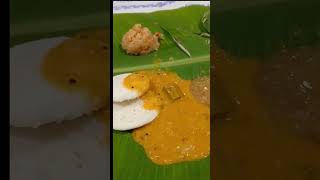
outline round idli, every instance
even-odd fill
[[[100,101],[89,98],[87,94],[78,92],[67,92],[50,84],[41,74],[41,67],[45,54],[52,48],[65,41],[69,37],[56,37],[54,38],[48,38],[29,42],[10,48],[10,125],[17,127],[34,127],[53,122],[74,119],[89,113],[100,108]]]
[[[128,130],[140,127],[151,122],[152,121],[158,116],[159,112],[156,110],[149,110],[144,108],[144,102],[140,99],[139,98],[134,100],[121,102],[120,103],[114,102],[113,105],[113,129],[116,130],[122,130],[120,131]]]
[[[135,99],[141,96],[148,90],[150,86],[150,82],[148,78],[144,76],[137,73],[133,74],[134,73],[127,73],[123,74],[117,75],[113,77],[113,102],[121,102]],[[126,84],[125,85],[125,80],[130,81]]]

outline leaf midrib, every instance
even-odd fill
[[[209,62],[210,60],[210,56],[209,54],[207,55],[189,58],[185,58],[171,61],[162,62],[159,64],[154,63],[152,64],[142,65],[130,67],[118,68],[114,68],[113,70],[113,74],[117,74],[122,73],[136,71],[141,70],[145,70],[155,68],[166,68],[178,66],[188,64],[192,64],[204,62]]]
[[[107,16],[109,15],[104,12],[99,12],[92,14],[88,14],[80,16],[75,16],[63,17],[65,16],[58,17],[54,17],[50,19],[41,19],[31,20],[27,22],[20,22],[12,23],[10,29],[11,33],[10,34],[10,38],[13,38],[17,36],[27,35],[34,34],[39,34],[44,32],[48,33],[60,31],[65,31],[78,29],[83,28],[88,28],[88,24],[89,22],[91,26],[98,26],[105,25],[109,24],[104,20],[109,17]]]

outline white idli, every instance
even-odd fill
[[[66,37],[58,37],[54,38],[48,38],[29,42],[10,48],[10,125],[18,127],[36,127],[44,124],[58,121],[74,119],[91,112],[100,108],[100,102],[94,102],[85,94],[67,92],[52,85],[44,79],[41,73],[41,65],[48,50],[56,46],[68,38]]]
[[[90,179],[99,180],[110,180],[110,147],[108,143],[105,143],[105,134],[108,133],[109,128],[106,128],[101,122],[91,118],[81,118],[76,121],[68,121],[61,124],[54,124],[46,125],[36,129],[30,128],[10,128],[10,180],[70,180],[74,179],[81,180],[86,180]]]
[[[131,73],[124,73],[126,74],[122,74],[114,76],[113,77],[113,102],[124,102],[122,101],[132,100],[137,98],[144,94],[149,88],[149,80],[145,78],[146,79],[138,79],[134,81],[136,82],[131,82],[134,84],[144,82],[142,83],[147,83],[147,86],[143,87],[143,91],[141,92],[138,91],[134,89],[130,89],[126,87],[125,88],[124,82],[127,77],[133,74]]]
[[[114,102],[113,105],[113,129],[116,130],[123,130],[121,131],[137,128],[149,123],[157,117],[159,113],[157,110],[148,110],[144,108],[144,102],[140,99],[139,98],[134,100],[121,102],[119,103]]]

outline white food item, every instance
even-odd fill
[[[113,129],[116,130],[123,130],[121,131],[137,128],[149,123],[155,119],[158,115],[160,113],[156,110],[148,110],[144,108],[144,103],[141,99],[137,99],[123,102],[119,103],[113,102]]]
[[[29,42],[10,48],[10,125],[17,127],[37,127],[44,124],[66,120],[72,120],[100,108],[99,102],[94,102],[85,94],[67,92],[52,85],[41,75],[41,63],[43,63],[44,57],[48,50],[56,46],[68,38],[66,37],[55,37]]]
[[[10,128],[10,180],[90,180],[110,180],[110,148],[109,144],[105,142],[105,134],[109,134],[108,129],[102,123],[97,121],[93,118],[81,118],[76,121],[66,121],[61,124],[49,124],[36,129],[32,128]]]
[[[138,93],[138,91],[131,90],[124,86],[124,82],[125,78],[132,74],[133,73],[124,73],[126,74],[122,74],[114,76],[113,77],[113,102],[121,102],[138,98],[141,94]]]

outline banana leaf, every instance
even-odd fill
[[[10,3],[10,46],[27,41],[48,37],[65,35],[69,35],[84,30],[90,30],[102,27],[109,27],[110,23],[110,7],[108,1],[98,0],[91,0],[89,4],[87,0],[73,1],[56,0],[52,1],[37,1],[33,0],[29,1],[11,0]]]
[[[249,57],[266,56],[284,47],[291,48],[298,47],[304,45],[314,45],[319,44],[320,38],[320,23],[319,18],[314,18],[320,16],[318,9],[320,6],[320,2],[309,0],[304,3],[298,1],[276,0],[268,2],[264,0],[260,0],[254,3],[251,3],[247,0],[241,0],[242,4],[237,1],[231,0],[217,3],[214,7],[213,15],[214,17],[213,23],[211,23],[215,44],[229,53],[236,56]]]
[[[208,75],[210,70],[210,45],[207,39],[194,34],[200,32],[200,24],[201,18],[206,11],[208,11],[209,7],[197,6],[192,6],[174,10],[162,11],[152,13],[122,14],[115,14],[113,17],[113,56],[113,75],[122,73],[155,68],[161,68],[166,70],[173,71],[185,79],[191,79],[203,75]],[[206,180],[210,179],[210,157],[201,160],[186,162],[170,165],[159,166],[155,164],[147,158],[142,147],[134,141],[130,132],[123,132],[113,131],[113,179],[124,180],[128,179],[151,180],[192,180],[197,179],[202,180]],[[176,44],[167,37],[162,41],[159,50],[150,54],[141,56],[132,56],[128,55],[122,50],[120,45],[122,36],[137,22],[147,27],[153,32],[159,32],[164,33],[160,26],[163,27],[179,39],[183,45],[190,53],[191,57],[188,56],[176,46]]]
[[[120,73],[142,69],[149,69],[155,66],[154,65],[155,61],[161,61],[160,66],[167,67],[178,66],[184,64],[203,62],[209,60],[209,40],[194,34],[200,32],[200,22],[202,15],[210,8],[201,6],[193,6],[184,8],[176,10],[158,12],[147,14],[143,13],[139,14],[124,14],[114,15],[113,26],[114,30],[113,31],[113,73]],[[190,52],[192,57],[190,58],[182,51],[177,48],[174,42],[168,37],[161,41],[161,45],[159,50],[150,54],[142,56],[128,56],[121,48],[121,41],[122,37],[133,25],[139,23],[149,28],[153,32],[160,32],[164,34],[161,26],[177,37],[183,44],[186,49]]]

